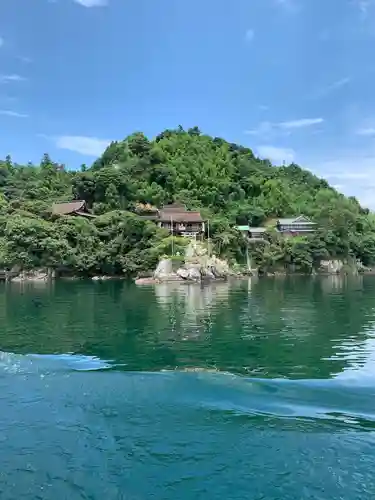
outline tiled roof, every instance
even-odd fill
[[[315,223],[308,219],[310,218],[303,216],[295,216],[297,217],[287,218],[282,218],[278,219],[279,223],[283,225],[283,224],[288,225],[296,223],[297,224],[310,224],[314,225]],[[300,220],[300,219],[304,219],[305,220]]]
[[[299,221],[295,219],[297,218],[282,218],[277,220],[281,223],[281,225],[299,224],[314,225],[315,225],[315,223],[311,221],[305,220],[307,221]]]
[[[58,215],[67,215],[81,211],[84,211],[86,207],[86,202],[83,200],[79,200],[75,201],[66,203],[57,203],[53,204],[52,209],[52,213]]]
[[[171,222],[169,221],[177,222],[196,223],[203,222],[200,212],[179,211],[165,210],[164,209],[160,211],[159,220],[162,222]]]

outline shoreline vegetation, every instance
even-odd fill
[[[372,267],[375,262],[375,215],[365,208],[353,197],[345,197],[321,179],[297,165],[273,166],[269,161],[256,158],[251,149],[203,134],[196,126],[187,130],[180,127],[173,130],[166,130],[151,140],[138,131],[121,141],[113,142],[90,167],[83,165],[76,171],[56,163],[45,153],[39,165],[18,165],[9,156],[0,163],[0,271],[2,278],[14,281],[40,281],[58,278],[90,278],[96,280],[124,278],[153,279],[157,282],[163,279],[155,274],[162,261],[170,260],[174,274],[182,281],[196,281],[233,278],[254,274],[270,276],[289,274],[373,274]],[[147,216],[147,208],[159,208],[174,202],[182,203],[191,211],[198,211],[208,223],[198,247],[204,250],[203,263],[183,258],[191,245],[191,239],[170,234]],[[273,220],[302,214],[315,223],[315,231],[305,235],[284,235],[277,231]],[[60,214],[52,210],[53,204],[83,200],[88,213]],[[263,229],[266,235],[251,242],[238,230],[241,225]],[[216,268],[216,264],[226,267],[220,275]]]

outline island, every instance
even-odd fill
[[[0,164],[0,274],[3,278],[16,279],[63,277],[140,277],[152,274],[162,259],[171,259],[179,269],[187,247],[195,242],[239,273],[247,271],[261,274],[334,272],[370,270],[375,260],[375,216],[354,197],[346,197],[317,176],[295,164],[275,166],[267,159],[258,158],[250,148],[228,142],[221,138],[204,135],[196,126],[185,131],[181,126],[173,130],[166,130],[151,140],[138,131],[121,141],[113,141],[98,159],[90,166],[58,165],[46,153],[39,164],[18,165],[9,155]]]

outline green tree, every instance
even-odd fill
[[[139,131],[120,141],[113,141],[91,167],[82,166],[80,170],[70,170],[58,165],[45,153],[39,165],[18,165],[9,157],[0,163],[0,259],[26,267],[49,265],[64,267],[77,274],[88,275],[95,273],[130,274],[154,267],[159,255],[171,250],[171,238],[152,223],[134,214],[139,203],[148,204],[158,207],[173,201],[183,202],[190,210],[200,210],[205,219],[209,220],[211,250],[216,253],[242,262],[248,251],[254,263],[266,272],[271,269],[292,268],[307,272],[318,266],[321,260],[330,258],[359,259],[366,265],[375,265],[375,216],[354,198],[341,195],[326,182],[295,164],[275,168],[269,161],[257,158],[250,148],[205,135],[196,126],[186,130],[181,126],[161,132],[152,141]],[[271,220],[301,214],[307,215],[317,222],[318,229],[313,235],[303,238],[282,238],[272,227]],[[52,202],[85,199],[89,208],[100,216],[95,219],[51,215]],[[250,245],[235,228],[238,224],[270,227],[266,241]],[[181,243],[172,240],[176,248]]]
[[[110,183],[107,188],[105,192],[105,198],[107,206],[112,210],[115,210],[120,208],[120,199],[118,191],[116,186],[112,183]]]

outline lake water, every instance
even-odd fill
[[[348,279],[330,278],[307,278],[250,280],[201,288],[194,285],[164,285],[141,287],[125,283],[85,283],[61,282],[49,285],[2,285],[0,291],[0,437],[1,455],[0,484],[1,500],[41,499],[66,500],[86,499],[95,500],[217,500],[281,500],[318,499],[373,500],[375,494],[375,277]]]

